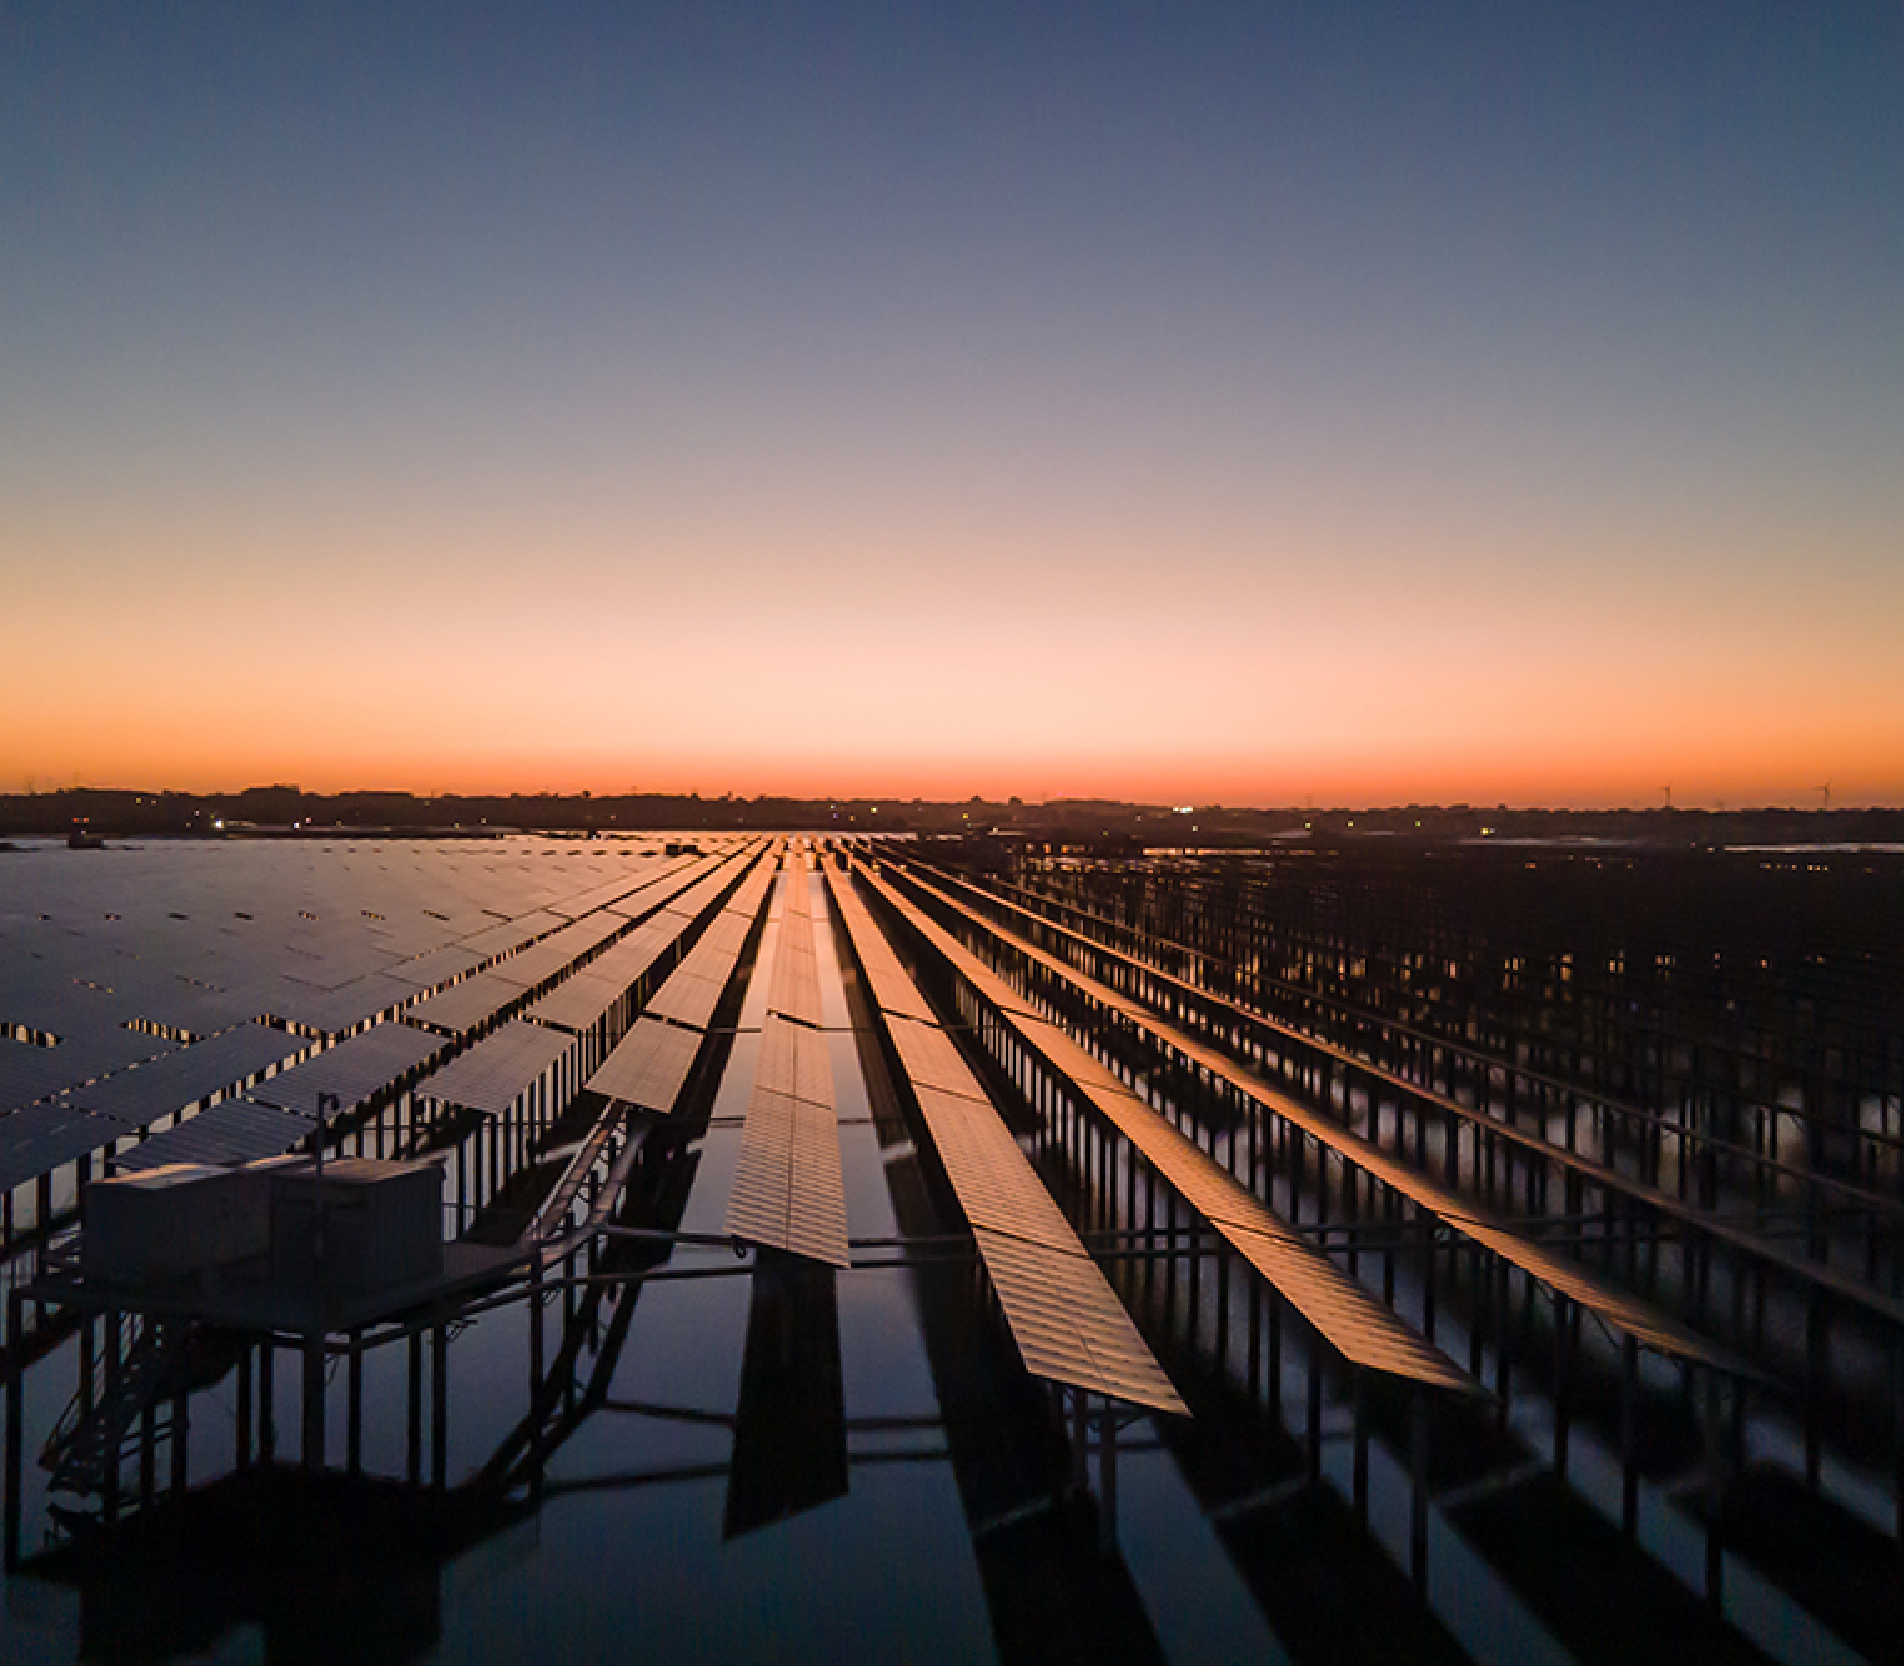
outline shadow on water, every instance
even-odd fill
[[[846,1426],[836,1276],[833,1267],[762,1249],[755,1263],[723,1532],[729,1540],[845,1495],[848,1489]]]
[[[1147,1338],[1192,1411],[1191,1418],[1156,1418],[1158,1433],[1269,1626],[1294,1660],[1321,1662],[1434,1662],[1453,1666],[1469,1658],[1336,1489],[1310,1477],[1306,1446],[1229,1375],[1176,1331],[1163,1329],[1161,1301],[1144,1302],[1131,1264],[1126,1264],[1124,1294],[1134,1313],[1142,1314]]]
[[[1560,1477],[1544,1470],[1453,1507],[1449,1518],[1511,1585],[1557,1639],[1583,1660],[1744,1663],[1764,1662],[1769,1658],[1724,1622],[1703,1601],[1582,1500]]]
[[[1762,1567],[1809,1612],[1835,1630],[1870,1660],[1892,1666],[1904,1664],[1904,1584],[1900,1580],[1898,1540],[1879,1532],[1783,1470],[1767,1464],[1754,1464],[1729,1477],[1723,1493],[1724,1532],[1728,1548]]]
[[[437,1494],[388,1481],[268,1467],[220,1479],[112,1528],[97,1528],[28,1562],[26,1572],[39,1579],[76,1588],[80,1596],[79,1658],[120,1661],[161,1660],[209,1651],[240,1625],[257,1625],[263,1632],[263,1659],[276,1663],[359,1661],[375,1666],[427,1657],[440,1639],[442,1569],[465,1551],[526,1517],[530,1508],[499,1493],[470,1496]]]

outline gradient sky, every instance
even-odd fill
[[[59,785],[557,790],[1128,796],[1162,801],[1640,803],[1833,803],[1904,802],[1904,9],[1895,4],[588,6],[0,5],[0,791]]]

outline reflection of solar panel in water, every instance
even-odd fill
[[[764,1256],[753,1272],[747,1333],[722,1534],[729,1540],[847,1494],[848,1461],[835,1269],[805,1261]]]

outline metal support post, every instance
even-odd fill
[[[250,1469],[252,1457],[252,1436],[253,1346],[247,1339],[240,1347],[237,1366],[235,1447],[237,1468],[242,1472]]]
[[[1638,1521],[1638,1492],[1637,1431],[1639,1390],[1638,1369],[1639,1344],[1635,1336],[1628,1334],[1622,1337],[1621,1417],[1622,1504],[1622,1534],[1630,1542],[1636,1538]]]
[[[352,1332],[348,1339],[347,1428],[347,1468],[353,1477],[362,1473],[363,1361],[361,1333]]]
[[[407,1447],[406,1480],[413,1486],[420,1483],[422,1464],[422,1396],[423,1340],[420,1332],[413,1330],[409,1333],[407,1344],[408,1363],[407,1380]]]
[[[174,1498],[181,1497],[187,1489],[189,1474],[189,1393],[181,1389],[172,1399],[170,1470],[170,1489]]]
[[[8,1293],[6,1335],[8,1366],[5,1389],[4,1472],[4,1520],[0,1527],[0,1535],[4,1541],[4,1567],[10,1571],[19,1565],[22,1522],[23,1390],[24,1367],[18,1350],[24,1324],[24,1302],[17,1289]]]
[[[1369,1439],[1366,1373],[1360,1366],[1352,1368],[1353,1461],[1352,1466],[1352,1498],[1357,1519],[1366,1527],[1369,1514]]]
[[[431,1422],[432,1452],[432,1484],[439,1491],[445,1490],[447,1483],[447,1423],[448,1403],[447,1380],[447,1327],[439,1322],[432,1332],[432,1395]]]
[[[302,1458],[304,1467],[311,1471],[321,1470],[326,1463],[325,1442],[326,1433],[324,1333],[318,1329],[305,1333],[302,1350],[303,1375],[302,1416],[303,1427]]]
[[[1324,1344],[1320,1331],[1311,1331],[1307,1378],[1308,1447],[1307,1454],[1308,1479],[1312,1483],[1319,1481],[1321,1473],[1321,1455],[1323,1400],[1323,1366]]]
[[[1707,1526],[1705,1552],[1705,1593],[1708,1604],[1716,1609],[1722,1604],[1725,1437],[1721,1401],[1721,1384],[1717,1372],[1708,1368],[1706,1401],[1707,1477]]]
[[[1418,1591],[1425,1589],[1427,1576],[1430,1405],[1428,1388],[1417,1385],[1410,1397],[1410,1576]]]
[[[1569,1461],[1570,1409],[1569,1395],[1572,1360],[1574,1304],[1556,1291],[1552,1299],[1554,1332],[1553,1339],[1553,1467],[1559,1477],[1566,1477]]]

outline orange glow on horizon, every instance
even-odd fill
[[[1869,572],[1861,590],[1804,576],[1802,518],[1731,509],[1721,518],[1543,526],[1531,498],[1466,509],[1440,493],[1371,508],[1325,493],[1280,504],[1130,493],[1103,504],[908,505],[883,484],[838,511],[804,491],[746,510],[680,494],[556,517],[482,494],[299,501],[239,483],[218,495],[121,486],[20,505],[8,534],[16,568],[0,631],[11,687],[0,721],[0,789],[83,784],[219,790],[290,780],[313,790],[699,792],[702,796],[1105,797],[1156,803],[1649,805],[1794,804],[1904,803],[1904,661],[1894,643],[1904,592],[1881,505],[1836,527],[1842,573]],[[1744,552],[1722,571],[1702,551]]]

